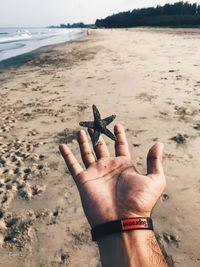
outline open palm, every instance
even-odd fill
[[[116,157],[110,156],[106,145],[102,137],[100,139],[94,147],[96,158],[92,151],[85,131],[80,130],[78,140],[83,161],[86,168],[84,171],[70,150],[66,145],[60,145],[60,150],[71,173],[78,187],[84,211],[89,222],[92,227],[105,222],[125,218],[140,216],[149,216],[153,208],[165,187],[165,179],[162,166],[162,155],[163,145],[159,143],[155,144],[149,151],[147,158],[147,175],[143,175],[139,174],[131,160],[124,129],[121,125],[115,125],[115,133],[117,140],[115,145]]]

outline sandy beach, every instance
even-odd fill
[[[83,213],[78,193],[74,182],[66,168],[58,150],[59,143],[67,143],[81,162],[76,137],[80,121],[92,119],[92,104],[97,105],[103,117],[113,114],[118,115],[114,123],[121,123],[125,127],[133,160],[141,172],[146,172],[146,157],[148,149],[158,140],[165,144],[164,166],[167,180],[167,187],[153,212],[155,232],[170,265],[179,267],[200,266],[199,216],[200,212],[200,155],[199,151],[200,145],[200,29],[165,29],[138,28],[126,30],[90,30],[90,35],[73,42],[41,49],[30,54],[0,65],[0,203],[0,267],[56,267],[60,266],[81,267],[100,267],[98,251],[96,245],[91,240],[90,229]],[[105,138],[111,152],[114,153],[113,142],[106,137]],[[109,128],[113,131],[113,123]]]

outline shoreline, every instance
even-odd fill
[[[45,52],[51,52],[51,50],[63,45],[72,43],[84,38],[85,38],[87,29],[83,29],[83,35],[75,39],[55,44],[43,46],[26,53],[16,56],[0,61],[0,73],[2,73],[5,71],[10,69],[19,67],[29,62],[34,59],[42,53]],[[142,32],[157,32],[167,34],[200,34],[200,28],[193,28],[187,27],[189,28],[175,27],[177,28],[169,27],[149,27],[147,26],[145,27],[122,28],[104,29],[96,29],[97,32],[98,31],[129,31],[136,31],[138,30]],[[90,29],[91,33],[92,32],[96,31],[94,29]]]
[[[85,31],[83,31],[81,36],[78,37],[68,41],[61,42],[54,44],[46,45],[30,51],[16,56],[5,59],[0,61],[0,71],[7,70],[11,68],[15,68],[25,64],[32,60],[34,58],[41,53],[46,51],[50,51],[58,46],[60,46],[64,45],[68,43],[74,42],[85,37]]]
[[[97,250],[91,240],[90,228],[84,216],[76,186],[65,166],[58,149],[59,143],[67,143],[81,164],[80,155],[76,137],[80,121],[92,119],[92,104],[96,105],[104,118],[112,113],[117,115],[115,122],[123,124],[125,128],[133,161],[141,173],[146,173],[146,155],[151,145],[160,141],[165,144],[164,165],[167,182],[167,186],[152,214],[156,235],[171,262],[171,266],[188,267],[199,263],[199,234],[197,213],[199,208],[199,155],[200,137],[199,114],[199,97],[200,81],[199,77],[200,57],[199,45],[200,39],[199,33],[165,30],[138,29],[120,30],[92,30],[90,35],[70,43],[59,44],[46,50],[40,49],[33,59],[18,68],[12,67],[1,74],[0,106],[1,110],[0,125],[0,204],[0,257],[2,266],[10,267],[27,266],[80,266],[99,267],[99,256]],[[110,153],[114,155],[114,143],[105,137]],[[108,128],[113,131],[113,123]]]
[[[75,41],[85,37],[87,29],[83,29],[83,35],[75,39],[55,44],[43,46],[26,53],[16,56],[0,61],[0,71],[2,72],[8,70],[8,69],[18,67],[27,63],[41,53],[47,51],[49,52],[55,48],[72,42],[77,42]],[[109,30],[116,31],[124,30],[131,31],[135,31],[139,30],[140,31],[157,32],[167,34],[165,33],[172,34],[200,34],[200,28],[193,28],[189,27],[185,28],[179,27],[172,28],[174,27],[149,27],[148,26],[144,27],[122,28],[104,29],[95,29],[98,31],[111,31]],[[91,31],[91,32],[96,30],[93,29],[89,29]]]

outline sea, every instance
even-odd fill
[[[33,51],[44,46],[62,43],[65,42],[80,38],[84,35],[84,31],[81,29],[72,29],[50,28],[0,28],[0,61],[4,60],[26,53]]]

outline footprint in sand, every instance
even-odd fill
[[[173,235],[174,234],[163,233],[163,238],[166,244],[167,243],[168,245],[172,245],[177,248],[179,247],[179,243],[180,241],[177,236]]]
[[[45,186],[37,184],[30,183],[32,177],[40,177],[46,175],[48,171],[46,164],[41,163],[44,159],[44,155],[39,155],[34,152],[35,148],[39,146],[39,144],[35,144],[30,141],[20,140],[13,140],[15,141],[5,144],[0,144],[0,168],[1,172],[0,187],[0,202],[2,207],[6,208],[10,205],[16,194],[24,199],[30,199],[34,196],[39,195],[45,190]]]
[[[18,215],[10,214],[10,215],[4,217],[4,230],[5,228],[3,244],[4,242],[6,246],[7,246],[11,248],[17,247],[17,248],[21,249],[23,248],[25,244],[27,244],[32,241],[32,236],[30,235],[31,231],[31,226],[34,220],[34,218],[32,218],[31,214],[23,214],[22,216]]]
[[[187,138],[190,136],[183,134],[177,134],[177,135],[169,139],[172,140],[178,144],[179,145],[181,145],[186,144],[187,140]]]

